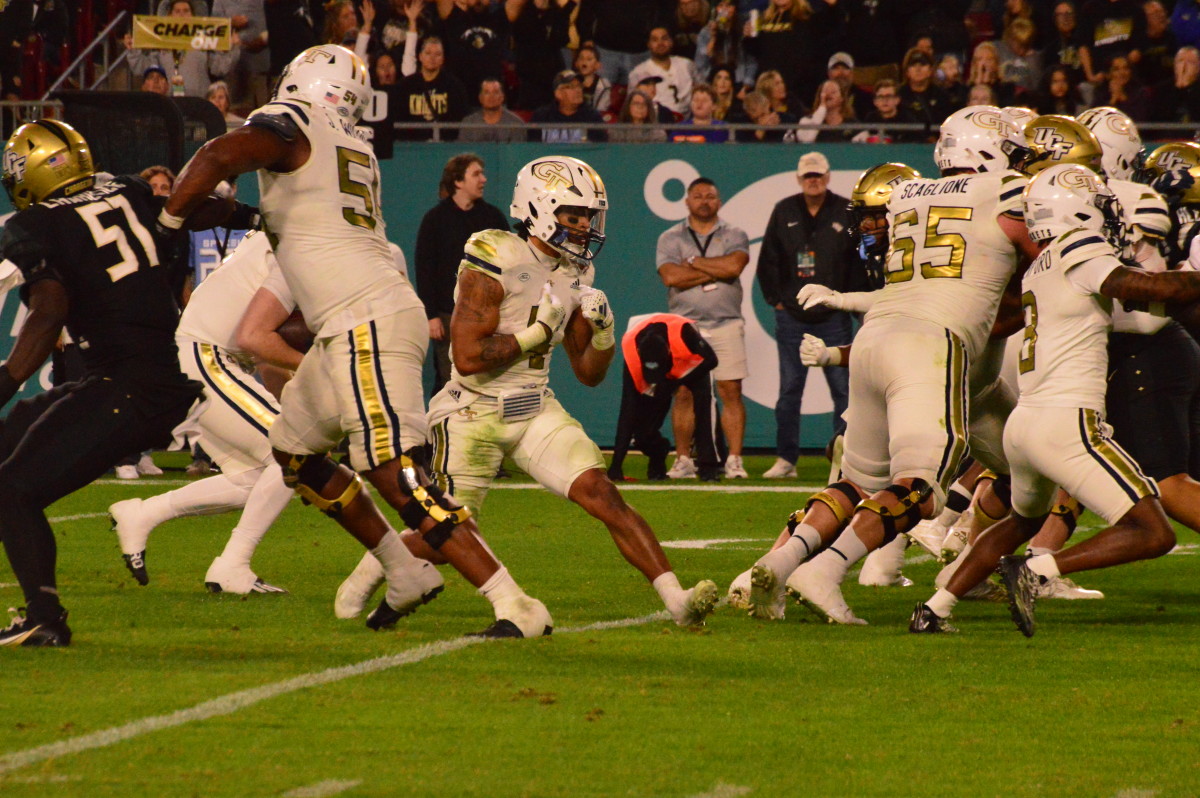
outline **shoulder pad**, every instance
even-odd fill
[[[1167,203],[1163,197],[1157,192],[1147,188],[1139,197],[1131,215],[1131,221],[1145,236],[1158,239],[1164,239],[1170,234],[1172,225]]]
[[[1058,248],[1059,263],[1063,272],[1094,258],[1106,256],[1115,257],[1116,254],[1112,245],[1105,237],[1096,231],[1079,228],[1068,232],[1060,236],[1054,245]]]
[[[1028,183],[1028,179],[1023,175],[1013,172],[1000,173],[997,207],[998,214],[1006,214],[1018,218],[1023,218],[1024,213],[1023,200],[1023,192]]]
[[[499,230],[485,230],[473,234],[466,243],[460,269],[469,269],[476,270],[497,278],[501,276],[506,266],[512,264],[519,252],[514,252],[514,243],[524,246],[524,242],[513,233]]]
[[[269,103],[255,111],[249,118],[246,124],[265,128],[278,135],[288,142],[294,141],[302,130],[311,124],[311,109],[303,102],[293,99]]]

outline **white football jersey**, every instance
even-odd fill
[[[649,58],[635,66],[629,71],[628,86],[635,86],[647,77],[657,77],[662,78],[656,89],[655,99],[659,104],[677,114],[686,115],[690,114],[690,104],[693,87],[696,81],[695,63],[689,59],[674,55],[670,57],[669,66],[666,70]]]
[[[251,114],[251,122],[260,115],[288,116],[308,139],[312,151],[307,163],[289,174],[259,170],[260,207],[282,271],[305,318],[320,338],[345,332],[369,320],[423,306],[409,282],[398,273],[385,234],[385,226],[379,203],[379,168],[370,145],[345,130],[340,121],[321,107],[293,99],[268,104]]]
[[[1131,253],[1138,253],[1140,243],[1155,247],[1171,233],[1171,221],[1167,204],[1160,194],[1147,185],[1109,177],[1106,182],[1117,198],[1121,206]],[[1152,334],[1159,331],[1170,322],[1163,302],[1151,302],[1115,301],[1113,311],[1113,331]],[[1152,254],[1153,258],[1138,258],[1138,265],[1148,272],[1166,271],[1166,262],[1153,251],[1142,247],[1140,252]]]
[[[497,334],[514,334],[529,327],[533,322],[544,284],[549,279],[553,285],[553,293],[564,305],[568,322],[580,303],[582,289],[591,285],[594,278],[594,269],[588,269],[582,274],[568,259],[547,256],[513,233],[497,230],[487,230],[475,234],[468,240],[459,270],[473,270],[500,281],[505,293],[500,308],[500,320],[496,330]],[[493,371],[464,376],[452,367],[452,379],[471,391],[488,396],[495,396],[502,390],[545,386],[549,380],[549,366],[554,347],[562,341],[565,325],[550,342],[527,353],[514,363]]]
[[[962,341],[971,360],[978,357],[990,333],[1001,296],[1018,263],[1018,251],[996,221],[1004,212],[1020,217],[1026,177],[1011,171],[992,173],[968,173],[933,179],[914,178],[895,189],[886,209],[891,241],[885,264],[885,285],[865,319],[896,317],[918,318],[949,329]]]
[[[234,354],[242,353],[236,342],[237,327],[250,301],[272,272],[279,270],[265,234],[253,232],[248,234],[234,251],[193,292],[179,322],[177,333],[205,343],[213,344]],[[279,291],[274,292],[288,312],[296,306],[289,293],[281,297]]]
[[[1019,406],[1084,408],[1104,412],[1107,384],[1107,348],[1113,300],[1099,294],[1100,287],[1110,273],[1121,265],[1116,251],[1106,238],[1092,230],[1077,229],[1056,237],[1029,267],[1022,280],[1022,302],[1025,324],[1018,366]]]

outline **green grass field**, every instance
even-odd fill
[[[937,565],[909,550],[912,589],[846,586],[847,601],[872,625],[844,629],[813,622],[795,605],[783,622],[758,622],[722,606],[702,631],[680,630],[662,617],[656,593],[620,557],[600,524],[542,490],[494,489],[481,519],[485,536],[527,592],[544,600],[557,621],[552,638],[478,643],[461,637],[490,623],[490,607],[457,574],[447,573],[447,591],[390,633],[332,617],[332,594],[361,555],[357,544],[316,511],[293,502],[258,550],[257,573],[292,590],[289,596],[208,596],[201,587],[205,568],[223,545],[234,515],[181,519],[156,530],[148,551],[151,585],[139,588],[126,573],[104,511],[116,499],[160,493],[177,472],[165,478],[93,485],[51,508],[59,543],[59,580],[76,639],[69,649],[5,649],[0,655],[0,796],[678,796],[1062,796],[1140,798],[1200,795],[1200,705],[1196,686],[1200,617],[1196,534],[1181,533],[1179,550],[1159,560],[1078,577],[1081,584],[1106,591],[1105,601],[1040,603],[1037,637],[1025,640],[1013,626],[1003,605],[963,603],[956,614],[962,635],[927,638],[905,632],[912,605],[928,596]],[[626,494],[655,527],[685,585],[708,576],[724,588],[766,548],[805,494],[737,489],[781,485],[754,480],[712,491],[638,490]],[[0,608],[22,602],[10,570],[0,564]],[[806,460],[799,484],[822,484],[825,465]],[[752,474],[769,463],[750,457]]]

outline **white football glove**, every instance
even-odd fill
[[[803,337],[800,349],[800,358],[803,365],[810,367],[836,366],[841,364],[841,351],[836,347],[827,347],[823,340],[806,332]]]
[[[801,309],[807,310],[819,307],[828,307],[834,309],[841,309],[836,300],[840,296],[838,292],[824,285],[814,283],[803,286],[798,293],[796,299]]]
[[[523,353],[553,340],[555,336],[562,328],[566,320],[566,310],[563,304],[552,292],[552,285],[550,281],[546,281],[543,286],[534,321],[529,327],[515,334]]]
[[[592,327],[592,346],[599,350],[605,350],[611,348],[615,345],[615,337],[614,333],[615,321],[611,307],[604,291],[589,287],[581,291],[580,309],[583,316]]]

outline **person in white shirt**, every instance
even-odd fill
[[[673,41],[669,30],[665,27],[656,27],[650,31],[648,42],[650,58],[640,63],[630,71],[629,84],[635,86],[648,77],[661,77],[661,83],[658,87],[656,100],[661,105],[679,116],[689,114],[692,89],[697,81],[694,61],[683,57],[671,55]]]

